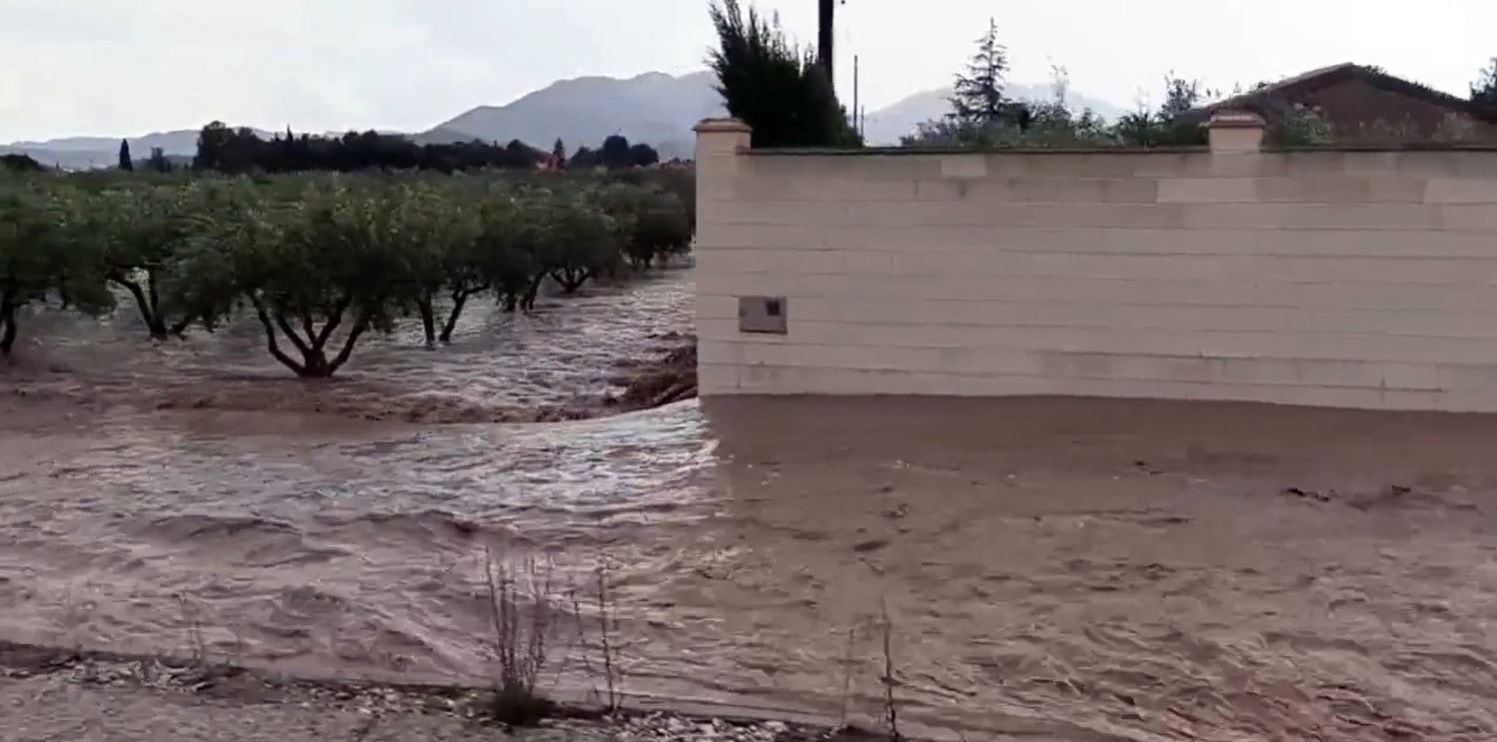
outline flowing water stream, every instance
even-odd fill
[[[1491,740],[1497,735],[1497,421],[1487,417],[1376,414],[1239,405],[1085,400],[711,400],[600,418],[620,360],[647,356],[667,336],[690,331],[691,275],[685,271],[544,306],[533,318],[474,311],[451,348],[426,353],[413,332],[375,341],[355,354],[345,379],[306,385],[272,365],[251,326],[153,347],[124,319],[98,325],[58,316],[31,317],[24,361],[0,376],[0,526],[0,639],[131,651],[194,652],[300,673],[478,683],[491,676],[483,558],[554,563],[558,582],[586,587],[597,564],[609,564],[626,691],[869,718],[878,716],[887,624],[900,711],[911,722],[1061,740]],[[579,688],[598,682],[586,666],[558,664],[556,683]]]

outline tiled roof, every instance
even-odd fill
[[[1265,100],[1290,98],[1351,79],[1360,79],[1380,89],[1419,99],[1487,121],[1497,123],[1497,108],[1473,102],[1387,73],[1375,68],[1351,63],[1342,63],[1305,72],[1239,95],[1196,109],[1193,115],[1203,118],[1218,110],[1240,108],[1253,108],[1255,103]]]

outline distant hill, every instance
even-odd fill
[[[595,146],[608,135],[620,133],[634,142],[644,142],[656,147],[663,157],[690,157],[695,139],[690,128],[702,118],[725,114],[721,98],[715,89],[716,81],[711,72],[704,71],[676,77],[660,73],[648,73],[629,79],[590,77],[561,81],[503,106],[484,106],[470,110],[415,138],[420,142],[447,142],[474,138],[503,142],[516,138],[543,149],[558,136],[573,150],[580,145]],[[900,137],[913,131],[917,124],[945,115],[950,109],[951,89],[935,89],[915,94],[867,116],[866,133],[870,144],[897,144]],[[1073,92],[1067,97],[1075,109],[1088,108],[1112,120],[1124,113],[1122,108],[1109,102]],[[1007,92],[1013,97],[1030,100],[1048,100],[1052,94],[1050,85],[1010,85]]]
[[[450,144],[460,142],[467,142],[477,139],[488,141],[476,135],[455,131],[444,126],[440,126],[429,131],[408,136],[415,144],[423,146],[433,144]],[[534,146],[539,146],[539,143],[534,143]]]
[[[633,142],[654,145],[663,158],[690,157],[694,146],[693,126],[703,118],[722,115],[724,110],[720,95],[714,90],[715,78],[705,71],[677,77],[655,71],[630,78],[588,77],[560,81],[501,106],[483,106],[469,110],[416,137],[417,141],[434,142],[473,139],[502,142],[517,139],[546,150],[559,136],[572,152],[580,146],[597,147],[609,135],[621,134]]]
[[[161,147],[168,154],[189,154],[195,151],[199,129],[152,133],[128,139],[132,150],[139,149],[149,152],[151,147]],[[22,141],[13,143],[9,146],[20,149],[37,148],[53,151],[79,152],[108,150],[117,151],[120,139],[116,137],[69,137],[43,141]]]
[[[559,81],[504,105],[476,107],[428,130],[408,136],[418,144],[441,144],[473,140],[506,143],[514,138],[546,151],[559,136],[571,153],[581,146],[597,147],[613,133],[655,147],[664,159],[692,157],[695,138],[691,128],[703,118],[725,115],[725,109],[712,72],[703,71],[677,76],[653,71],[630,78],[588,77]],[[120,139],[108,137],[71,137],[42,141],[26,141],[0,146],[0,154],[28,155],[44,165],[76,169],[115,166]],[[950,111],[950,89],[934,89],[912,95],[886,108],[867,114],[866,133],[869,144],[895,144],[922,122],[941,117]],[[161,147],[168,156],[190,157],[195,154],[198,128],[152,133],[129,139],[133,157],[147,158],[152,147]],[[1073,109],[1089,108],[1111,120],[1125,112],[1118,105],[1072,92],[1069,97]],[[1048,85],[1009,85],[1008,92],[1013,98],[1046,100],[1052,95]],[[269,139],[272,133],[256,129],[257,135]]]
[[[68,170],[79,170],[114,166],[118,159],[118,139],[113,150],[53,150],[36,143],[29,143],[25,146],[0,145],[0,156],[27,156],[48,168],[57,167]]]
[[[118,159],[120,137],[67,137],[43,141],[22,141],[0,146],[0,154],[22,154],[30,156],[45,166],[69,169],[85,169],[116,166]],[[190,158],[195,155],[199,129],[184,129],[149,134],[128,138],[132,156],[138,160],[148,157],[153,147],[161,147],[165,154],[174,159],[181,157]],[[271,133],[256,129],[256,134],[269,139]]]
[[[953,93],[949,87],[924,91],[907,97],[881,110],[867,114],[864,129],[867,143],[878,145],[894,145],[899,143],[901,137],[911,134],[920,123],[943,117],[951,111],[950,99]],[[1073,110],[1079,111],[1087,108],[1109,120],[1115,120],[1126,112],[1123,108],[1107,101],[1072,92],[1067,95],[1068,103]],[[1005,92],[1009,97],[1022,100],[1043,101],[1053,98],[1052,86],[1009,84]]]

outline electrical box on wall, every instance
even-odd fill
[[[754,333],[786,334],[788,309],[786,297],[774,297],[754,296],[752,297],[740,297],[738,311],[740,332]]]

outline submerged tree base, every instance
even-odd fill
[[[0,356],[10,357],[17,335],[17,324],[15,308],[14,304],[7,297],[0,300]]]
[[[110,281],[126,289],[133,297],[143,322],[152,338],[156,340],[165,340],[171,337],[183,338],[186,331],[196,318],[190,314],[169,325],[162,309],[154,274],[148,274],[146,285],[119,275],[110,276]]]
[[[272,356],[300,377],[311,379],[330,377],[347,362],[358,340],[367,330],[370,324],[367,315],[361,314],[351,329],[342,347],[332,359],[327,358],[326,347],[332,335],[340,325],[348,308],[346,302],[333,309],[321,330],[317,330],[310,314],[301,316],[304,338],[299,335],[285,315],[268,309],[258,296],[251,300],[267,337],[267,347]],[[277,330],[289,340],[302,357],[300,362],[281,349],[277,340]]]

